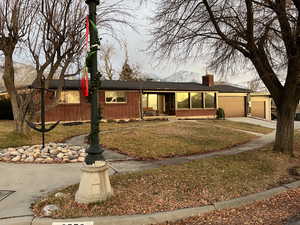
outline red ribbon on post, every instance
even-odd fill
[[[89,37],[89,16],[87,16],[86,19],[86,48],[88,51]]]
[[[88,92],[89,86],[88,73],[86,68],[84,68],[84,69],[81,80],[81,88],[83,95],[87,97],[89,94],[89,90]],[[86,20],[86,47],[88,53],[89,43],[89,18],[87,15]]]

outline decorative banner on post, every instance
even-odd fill
[[[83,96],[87,97],[89,94],[89,86],[88,73],[86,67],[85,67],[82,73],[81,86],[81,88]]]

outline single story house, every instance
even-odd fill
[[[101,87],[99,90],[99,100],[101,107],[101,113],[102,119],[142,119],[152,117],[198,118],[215,118],[217,109],[223,107],[226,117],[245,117],[251,115],[250,108],[251,104],[250,91],[246,89],[224,84],[215,85],[213,75],[206,75],[202,77],[203,81],[202,84],[193,82],[188,83],[145,81],[131,81],[105,80],[101,82]],[[90,109],[89,98],[82,95],[79,80],[65,80],[63,83],[63,90],[59,99],[59,104],[46,111],[46,121],[86,121],[90,119]],[[47,101],[49,105],[61,81],[57,80],[52,80],[46,84],[51,91],[47,93]],[[264,115],[258,113],[262,118],[269,119],[268,110],[269,105],[265,105],[264,111]],[[33,84],[30,88],[36,88],[38,85]],[[269,96],[262,96],[261,98],[269,99]],[[256,114],[256,108],[251,112]]]

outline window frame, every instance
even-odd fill
[[[190,110],[191,108],[191,103],[190,92],[176,92],[175,98],[176,110]],[[182,94],[183,93],[187,93],[188,95],[188,101],[189,107],[187,108],[180,108],[178,107],[177,96],[178,94]]]
[[[126,104],[128,103],[128,99],[127,92],[125,91],[106,91],[105,90],[104,95],[105,104]],[[109,102],[108,103],[106,94],[108,93],[111,92],[124,93],[124,95],[125,101],[123,102]]]
[[[60,94],[60,98],[58,100],[58,104],[61,105],[80,105],[81,103],[81,98],[80,91],[74,90],[62,90]],[[77,93],[78,93],[78,96],[75,96],[79,98],[78,101],[79,102],[74,103],[70,103],[63,101],[61,101],[61,99],[64,93],[72,93],[70,92]]]
[[[217,107],[217,97],[216,92],[211,92],[210,91],[202,93],[204,94],[203,103],[203,109],[216,109]],[[214,107],[206,107],[206,94],[208,93],[213,93],[214,95]]]
[[[190,100],[190,109],[205,109],[204,106],[204,92],[198,92],[194,91],[196,92],[189,92]],[[192,100],[192,94],[194,93],[201,94],[202,100],[201,104],[203,106],[199,108],[200,107],[193,107]]]

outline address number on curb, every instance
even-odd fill
[[[53,222],[52,225],[94,225],[94,222]]]

